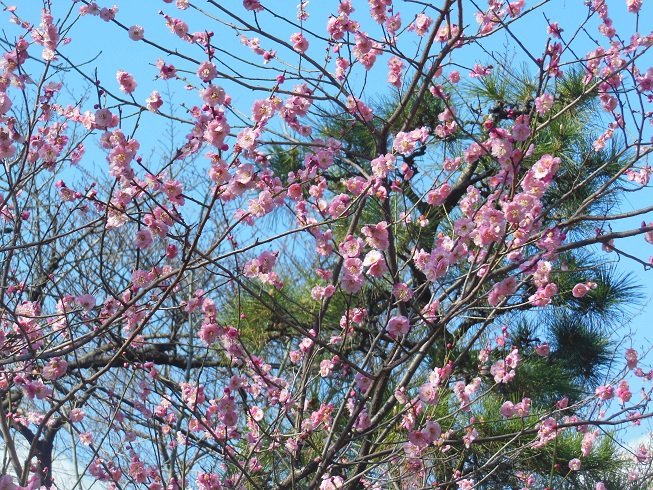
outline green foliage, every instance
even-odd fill
[[[563,363],[568,373],[572,374],[579,383],[588,382],[590,386],[600,383],[602,379],[602,369],[608,366],[612,359],[614,352],[614,346],[608,336],[590,327],[577,317],[563,314],[554,318],[550,328],[553,350],[551,356],[553,360]]]
[[[555,354],[544,359],[534,354],[522,362],[514,379],[508,385],[502,386],[500,392],[504,393],[515,403],[519,402],[524,397],[530,397],[534,405],[550,407],[565,397],[569,399],[571,404],[580,399],[581,395],[585,394],[583,386],[577,382],[578,375],[564,361],[559,359]],[[602,366],[594,366],[599,368]]]

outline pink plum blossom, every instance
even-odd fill
[[[60,378],[67,372],[68,364],[64,359],[54,358],[44,367],[41,374],[44,379],[51,380],[55,380]]]
[[[405,335],[409,332],[410,328],[410,324],[408,319],[405,317],[400,315],[391,318],[388,322],[388,334],[394,338]]]
[[[368,274],[373,277],[380,277],[384,275],[388,270],[388,268],[385,259],[381,253],[377,250],[372,250],[366,254],[363,262],[363,266],[368,267]]]
[[[420,12],[416,17],[414,21],[410,25],[407,30],[415,32],[419,36],[423,37],[427,34],[433,21],[430,17]]]
[[[153,112],[157,112],[163,104],[163,101],[158,91],[153,91],[150,96],[146,101],[146,106],[149,111]]]
[[[131,40],[135,41],[139,41],[143,39],[144,37],[144,30],[141,26],[137,25],[134,25],[129,28],[128,33]]]
[[[135,90],[137,85],[132,75],[123,70],[119,70],[116,76],[117,80],[120,85],[120,90],[125,93],[132,94]]]
[[[575,285],[572,291],[573,296],[577,298],[580,298],[586,295],[590,289],[586,284],[582,284],[580,283]]]
[[[200,63],[197,69],[197,74],[200,79],[204,82],[209,82],[217,77],[217,69],[214,63],[209,61],[205,61]]]
[[[294,50],[301,54],[305,53],[309,45],[308,40],[304,37],[302,33],[298,32],[291,35],[290,40],[293,46]]]
[[[143,250],[147,249],[151,245],[153,241],[151,233],[148,229],[145,228],[138,231],[134,236],[133,242],[139,249]]]

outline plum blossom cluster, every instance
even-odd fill
[[[41,16],[41,22],[39,28],[32,30],[32,38],[36,44],[43,46],[42,57],[45,61],[56,61],[56,51],[60,40],[60,36],[58,28],[54,23],[54,18],[49,11],[44,9]]]
[[[524,85],[514,68],[484,58],[461,64],[457,51],[504,31],[530,12],[523,1],[491,0],[470,10],[465,2],[444,2],[442,8],[387,0],[369,0],[367,12],[356,11],[351,0],[338,0],[321,24],[304,0],[291,20],[268,1],[245,0],[231,10],[211,1],[203,12],[177,0],[175,16],[159,11],[169,46],[117,9],[84,1],[76,21],[45,9],[35,24],[22,20],[16,7],[6,9],[19,32],[0,59],[0,198],[2,270],[0,329],[0,429],[14,475],[0,477],[0,488],[31,489],[60,485],[52,468],[62,427],[74,435],[87,473],[111,489],[138,485],[154,490],[305,486],[329,490],[355,485],[374,489],[396,474],[406,486],[475,488],[500,471],[503,485],[527,488],[570,471],[589,482],[587,462],[603,439],[600,424],[632,425],[649,416],[652,376],[638,351],[629,347],[611,366],[566,363],[566,338],[549,325],[558,313],[581,324],[610,287],[603,261],[585,261],[584,249],[625,255],[615,243],[624,236],[638,236],[653,244],[653,228],[647,207],[622,215],[609,211],[623,191],[648,186],[651,171],[643,124],[652,121],[653,69],[645,65],[653,36],[620,34],[604,0],[590,1],[586,29],[595,19],[599,35],[583,60],[556,22],[545,22],[543,52],[526,56],[540,82]],[[71,65],[61,48],[89,16],[99,16],[131,46],[150,50],[153,81],[120,67],[107,85],[87,75],[89,99],[76,100],[56,77],[73,77],[88,68]],[[566,459],[543,471],[519,460],[499,469],[495,462],[527,449],[546,459],[549,445],[563,447],[573,430],[575,444]],[[172,141],[164,153],[150,147],[145,121],[165,121]],[[633,464],[643,473],[652,456],[644,445],[633,452]],[[537,381],[549,372],[565,377],[569,390]],[[620,7],[635,16],[647,7],[630,0]],[[644,220],[638,228],[621,230],[622,217]],[[29,455],[10,448],[13,438],[30,445]],[[490,93],[504,75],[516,86]],[[166,84],[180,91],[164,109]],[[277,38],[267,23],[272,17],[285,34]],[[38,44],[44,65],[29,57]],[[206,14],[211,23],[189,28]],[[594,385],[586,371],[602,375]],[[226,32],[237,40],[232,53]]]
[[[280,287],[282,286],[278,274],[272,269],[275,266],[277,254],[275,253],[266,251],[260,254],[257,258],[247,261],[244,265],[243,271],[245,276],[249,278],[255,278],[259,280],[264,284],[271,284]]]
[[[100,17],[103,21],[108,22],[114,20],[118,12],[119,12],[119,8],[115,5],[111,7],[101,7],[95,2],[90,2],[79,7],[79,14],[82,16],[90,15]]]
[[[479,25],[479,34],[486,35],[490,33],[502,22],[511,18],[517,18],[527,3],[523,0],[517,0],[513,2],[493,1],[488,2],[488,9],[485,11],[479,11],[475,14],[476,20]]]

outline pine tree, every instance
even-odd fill
[[[566,434],[546,449],[528,447],[537,438],[532,429],[520,437],[520,450],[500,455],[506,436],[526,427],[521,422],[496,419],[505,401],[516,405],[528,398],[532,417],[556,407],[571,420],[584,417],[588,408],[582,401],[593,395],[595,388],[601,384],[613,359],[616,340],[611,334],[627,321],[642,297],[640,286],[610,263],[583,250],[570,250],[552,258],[565,264],[565,272],[551,277],[561,292],[547,308],[533,308],[527,299],[537,288],[531,281],[520,284],[514,297],[500,313],[486,306],[488,287],[479,289],[467,305],[466,319],[453,321],[436,334],[438,338],[429,351],[423,372],[455,361],[454,377],[469,383],[478,372],[480,350],[469,349],[468,339],[478,327],[492,322],[509,326],[505,340],[507,353],[515,346],[523,356],[513,381],[495,386],[489,371],[479,382],[488,390],[474,416],[487,420],[479,437],[498,441],[469,448],[454,446],[433,476],[474,467],[492,470],[478,488],[520,488],[528,477],[550,488],[580,488],[584,481],[602,481],[610,488],[623,483],[632,459],[619,443],[617,433],[602,432],[579,472],[570,472],[567,463],[581,451],[582,433]],[[370,175],[369,162],[379,154],[378,135],[426,126],[432,134],[442,122],[437,116],[450,107],[465,107],[463,100],[476,100],[476,105],[454,119],[461,124],[455,132],[442,138],[436,150],[419,147],[400,161],[417,176],[401,183],[401,193],[391,203],[392,208],[419,216],[413,222],[394,229],[398,256],[407,259],[420,249],[430,249],[441,233],[450,233],[455,211],[468,186],[476,184],[484,198],[493,190],[486,177],[497,172],[495,158],[487,153],[473,168],[461,170],[441,210],[427,205],[422,196],[432,187],[440,160],[458,155],[466,143],[487,137],[487,129],[469,133],[467,126],[479,129],[478,120],[492,121],[494,127],[509,128],[519,116],[529,116],[547,124],[532,141],[537,151],[527,158],[521,173],[546,153],[561,157],[561,176],[542,199],[550,220],[544,218],[542,229],[562,220],[570,220],[565,232],[576,240],[593,237],[597,231],[576,217],[590,195],[601,193],[586,212],[598,210],[607,215],[618,210],[624,188],[605,184],[630,155],[621,146],[617,137],[605,151],[592,151],[598,117],[596,92],[586,92],[581,72],[572,71],[556,82],[555,114],[571,100],[577,101],[575,108],[552,122],[536,113],[533,103],[534,81],[526,74],[517,74],[504,70],[458,89],[459,100],[443,100],[428,93],[414,112],[410,100],[391,128],[383,123],[397,108],[402,99],[398,93],[377,102],[373,108],[380,118],[365,126],[325,109],[320,138],[337,138],[344,152],[324,176],[337,194],[339,181]],[[292,311],[293,320],[299,318],[306,323],[317,322],[319,313],[304,300],[312,285],[309,274],[283,277],[292,287],[270,297],[272,310],[261,309],[258,297],[252,297],[248,304],[231,305],[236,311],[245,311],[246,323],[256,331],[255,337],[286,343],[293,335],[277,318]],[[396,299],[371,284],[353,296],[338,290],[321,320],[339,334],[338,320],[351,304],[365,304],[369,326],[357,328],[350,336],[348,354],[367,352],[376,327],[385,313],[397,307]],[[416,294],[404,305],[410,315],[418,315],[434,296],[423,273],[412,266],[401,276]],[[354,222],[375,223],[383,220],[382,204],[370,198],[359,216],[336,222],[332,228],[335,243],[344,241]],[[269,163],[276,173],[295,172],[309,155],[298,146],[289,151],[278,147]],[[449,270],[443,282],[455,289],[456,279],[469,274],[470,266],[465,263]],[[448,423],[449,430],[461,432],[468,423],[463,412]],[[328,402],[339,388],[314,393],[306,398]],[[574,297],[573,286],[590,282],[591,292],[581,297]],[[301,273],[305,268],[293,263],[286,269]],[[457,402],[452,398],[443,406],[454,410]],[[549,347],[546,355],[536,354],[543,344]],[[404,122],[412,116],[413,124],[406,128]],[[315,263],[327,269],[329,263]],[[488,347],[495,340],[487,336]],[[484,317],[491,310],[493,318]]]

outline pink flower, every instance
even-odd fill
[[[606,401],[612,399],[614,396],[614,387],[610,385],[603,385],[598,387],[597,387],[595,391],[596,396],[602,400],[602,401]]]
[[[373,380],[372,379],[367,377],[361,373],[357,373],[355,377],[355,380],[357,387],[362,391],[360,392],[364,393],[368,390],[371,385]]]
[[[372,171],[375,177],[382,178],[387,177],[389,172],[395,168],[396,159],[392,154],[388,154],[377,157],[370,162],[371,164]]]
[[[75,408],[71,410],[69,414],[69,418],[71,422],[79,422],[83,420],[85,416],[85,414],[82,410],[78,408]]]
[[[628,349],[627,349],[625,353],[625,357],[627,361],[627,367],[630,369],[634,369],[637,365],[639,360],[638,357],[638,352],[634,349],[630,348]]]
[[[221,329],[217,324],[213,323],[203,323],[201,328],[198,333],[198,337],[204,342],[208,345],[210,345],[217,340],[220,333]]]
[[[387,231],[388,225],[384,220],[373,226],[365,226],[360,230],[366,238],[366,242],[370,247],[385,250],[389,247],[389,236]]]
[[[473,232],[475,228],[475,223],[471,219],[467,218],[459,218],[454,224],[454,232],[460,237],[465,238],[469,236]]]
[[[209,122],[203,134],[203,138],[210,144],[218,148],[221,148],[224,142],[225,138],[229,135],[230,127],[225,118],[217,119],[217,118]]]
[[[258,421],[256,422],[261,421],[264,417],[264,413],[262,409],[258,406],[254,406],[250,408],[250,414],[253,420]]]
[[[182,184],[176,180],[171,180],[163,183],[161,190],[164,192],[172,204],[183,206],[185,202],[183,194]]]
[[[96,300],[94,296],[90,294],[84,294],[86,295],[81,295],[75,298],[75,303],[79,306],[83,308],[86,313],[88,313],[94,308],[96,304]]]
[[[626,4],[627,6],[628,12],[633,13],[638,13],[640,10],[642,6],[642,0],[626,0]]]
[[[289,354],[290,361],[294,364],[298,364],[302,361],[303,357],[303,355],[302,351],[296,350],[291,350]]]
[[[243,0],[243,5],[245,9],[251,11],[258,12],[263,10],[263,7],[260,1],[261,0]]]
[[[163,59],[158,59],[155,64],[159,71],[159,77],[164,80],[169,79],[176,77],[176,70],[174,66],[170,64],[171,65],[166,65]]]
[[[523,398],[521,402],[517,403],[514,408],[515,408],[515,414],[522,418],[529,416],[531,404],[531,399],[529,398]]]
[[[354,258],[359,256],[363,247],[363,241],[359,238],[354,238],[352,235],[348,235],[344,242],[339,243],[339,248],[340,252],[344,257],[349,258]]]
[[[590,287],[585,284],[580,283],[573,287],[572,293],[574,297],[579,298],[585,296],[590,289]]]
[[[393,143],[393,149],[399,153],[403,155],[409,155],[415,151],[416,147],[416,142],[412,137],[411,139],[410,133],[398,132]]]
[[[12,102],[10,98],[6,93],[2,92],[0,92],[0,115],[8,112],[12,105]]]
[[[514,378],[515,374],[515,370],[508,370],[505,360],[499,360],[493,364],[490,369],[490,373],[493,375],[494,379],[497,384],[502,383],[508,383]]]
[[[355,257],[349,257],[344,260],[344,275],[347,276],[358,277],[362,275],[363,269],[363,262],[359,259]]]
[[[329,477],[325,475],[323,480],[319,488],[321,490],[339,490],[343,488],[343,482],[344,484],[343,478],[339,476]]]
[[[449,195],[451,191],[451,187],[448,183],[444,183],[442,186],[437,189],[430,191],[427,195],[425,199],[428,205],[435,206],[439,206],[444,203],[446,199]]]
[[[212,107],[224,104],[226,96],[226,94],[223,88],[212,84],[205,88],[200,90],[199,94],[202,100],[207,104]]]
[[[591,451],[592,447],[593,447],[594,441],[598,434],[598,430],[591,432],[587,432],[583,437],[581,445],[581,453],[583,457],[587,457]]]
[[[410,330],[410,324],[408,319],[404,316],[399,315],[391,318],[388,322],[388,333],[391,337],[395,338],[399,336],[406,335]]]
[[[125,93],[130,94],[134,92],[137,85],[132,75],[123,70],[119,70],[116,76],[117,80],[120,85],[120,90]]]
[[[309,45],[308,40],[304,37],[302,33],[298,32],[291,35],[290,41],[293,45],[293,49],[302,55],[307,50]]]
[[[548,93],[545,93],[535,99],[535,106],[537,111],[540,115],[544,115],[552,109],[553,105],[554,99],[552,95]]]
[[[106,129],[115,126],[113,123],[114,117],[110,110],[103,108],[105,109],[100,109],[95,112],[95,124],[98,129]]]
[[[144,28],[138,25],[134,25],[129,28],[128,33],[131,40],[135,41],[139,41],[143,39],[144,37]]]
[[[496,284],[490,292],[488,296],[488,303],[492,306],[496,306],[502,301],[511,296],[516,290],[517,285],[517,281],[515,277],[511,276]]]
[[[500,410],[502,415],[506,418],[510,418],[514,416],[516,412],[514,406],[514,404],[510,401],[505,401]]]
[[[60,378],[67,372],[68,364],[64,359],[54,358],[43,368],[42,373],[42,377],[47,380],[55,380]]]
[[[424,402],[428,404],[435,404],[438,402],[439,398],[437,390],[437,386],[432,383],[427,382],[422,385],[419,390],[419,398]]]
[[[430,443],[427,438],[422,431],[415,430],[409,433],[408,439],[411,443],[420,448],[425,447]]]
[[[394,15],[386,17],[385,24],[386,29],[391,36],[395,36],[401,27],[401,21],[400,14],[399,12]]]
[[[79,435],[79,439],[82,444],[88,446],[93,442],[93,435],[89,430],[88,432],[80,433]]]
[[[560,166],[561,160],[559,157],[554,157],[549,154],[544,154],[533,166],[533,175],[538,179],[548,179],[557,172]]]
[[[372,250],[366,254],[365,258],[363,262],[363,266],[369,267],[368,274],[373,277],[380,277],[384,275],[388,270],[387,265],[383,256],[378,250]]]
[[[133,283],[132,289],[135,290],[145,287],[151,282],[148,272],[141,270],[135,270],[132,274],[132,285]]]
[[[426,438],[429,443],[433,442],[440,438],[442,431],[439,423],[431,420],[428,420],[425,427],[422,431]]]
[[[238,415],[237,413],[233,411],[228,411],[230,412],[224,412],[219,415],[220,421],[221,422],[228,427],[235,427],[238,422]]]
[[[456,84],[460,81],[461,77],[459,71],[455,70],[449,74],[448,78],[451,83]]]
[[[491,73],[493,67],[491,66],[484,67],[484,66],[478,63],[477,63],[469,74],[470,77],[475,78],[481,78],[487,76]]]
[[[191,410],[195,410],[197,406],[205,402],[206,398],[204,392],[204,387],[201,385],[194,385],[190,383],[180,383],[180,387],[182,390],[182,398],[184,402]]]
[[[188,24],[179,19],[167,18],[167,25],[171,32],[175,34],[182,39],[189,40],[189,34],[188,36],[189,31]]]
[[[115,16],[118,11],[118,6],[117,8],[115,5],[111,8],[104,8],[100,9],[99,17],[106,22],[108,22],[115,19]]]
[[[432,19],[426,15],[421,12],[410,25],[407,30],[415,32],[418,36],[422,37],[426,35],[432,23]]]
[[[346,105],[349,112],[354,115],[358,116],[365,121],[372,121],[374,114],[373,109],[367,106],[360,100],[350,95],[347,98],[347,103]]]
[[[518,349],[514,348],[506,357],[505,360],[506,366],[513,368],[514,368],[518,367],[521,361]]]
[[[342,80],[345,78],[346,72],[350,65],[349,61],[344,58],[340,57],[336,59],[336,69],[335,73],[336,77],[340,80]]]
[[[573,471],[579,471],[581,467],[581,460],[577,458],[575,458],[569,461],[569,468]]]
[[[535,353],[540,356],[544,357],[550,354],[550,348],[548,344],[549,343],[544,342],[544,343],[535,347]]]
[[[325,377],[329,376],[333,369],[335,365],[332,360],[328,359],[326,359],[320,362],[320,373],[321,377]]]
[[[529,126],[525,123],[520,123],[522,124],[517,124],[513,126],[512,131],[513,140],[522,142],[527,140],[531,133]]]
[[[402,71],[404,67],[404,64],[399,57],[393,56],[388,62],[389,72],[387,81],[393,86],[400,88],[401,86],[401,79]]]
[[[237,136],[237,142],[240,147],[246,150],[248,149],[255,148],[257,141],[258,135],[256,131],[249,128],[244,128]]]
[[[476,482],[472,479],[462,479],[464,480],[459,480],[457,483],[459,490],[473,490],[475,483]]]
[[[214,63],[208,61],[204,61],[198,66],[197,73],[198,77],[204,82],[209,82],[217,77],[217,69]]]
[[[401,302],[406,302],[411,300],[414,294],[411,288],[407,284],[403,283],[400,283],[393,285],[393,296]]]
[[[335,286],[329,285],[325,287],[320,286],[316,286],[312,289],[311,294],[312,298],[316,300],[320,300],[325,299],[330,297],[334,294],[335,290]]]
[[[463,437],[463,440],[467,448],[470,448],[475,439],[477,439],[479,435],[477,430],[474,428],[469,427],[466,429],[466,433]],[[469,488],[470,490],[474,487],[472,486],[468,486],[470,487],[463,487],[465,488]]]
[[[152,244],[153,240],[151,232],[145,228],[140,230],[136,233],[134,237],[133,242],[139,249],[144,250],[148,248]]]
[[[547,33],[556,38],[560,38],[562,32],[565,30],[559,27],[557,22],[551,22],[547,28]]]
[[[163,101],[158,91],[153,91],[150,96],[146,101],[146,106],[149,111],[153,112],[157,112],[162,105],[163,105]]]
[[[13,477],[9,475],[4,475],[0,477],[0,490],[16,490],[17,488],[13,481]]]
[[[621,400],[622,404],[626,403],[631,400],[632,394],[629,388],[629,383],[625,380],[621,380],[618,385],[616,392],[616,396]]]

